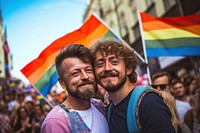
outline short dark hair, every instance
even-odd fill
[[[185,87],[184,83],[179,79],[173,79],[172,82],[172,88],[175,84],[179,83],[183,85]]]
[[[68,44],[67,46],[63,47],[60,51],[60,52],[57,56],[55,60],[56,69],[58,73],[58,75],[60,78],[64,78],[63,75],[62,63],[65,58],[76,57],[80,59],[85,62],[93,64],[93,56],[91,54],[90,50],[86,47],[81,44]]]
[[[152,81],[154,81],[154,80],[163,76],[167,76],[168,78],[169,84],[171,84],[171,77],[169,73],[165,71],[161,71],[154,73],[152,76]]]
[[[130,69],[133,69],[133,72],[128,76],[130,81],[130,82],[135,83],[137,80],[137,76],[136,71],[137,61],[136,57],[134,53],[134,50],[129,48],[122,43],[113,39],[109,39],[109,40],[102,41],[98,41],[94,46],[90,48],[93,56],[95,57],[97,52],[101,52],[103,55],[114,54],[118,57],[123,59],[125,62],[126,67]]]

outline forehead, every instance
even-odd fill
[[[95,60],[104,59],[117,58],[117,56],[113,53],[107,53],[103,52],[105,53],[99,52],[97,52],[95,58]]]
[[[175,86],[183,86],[183,84],[178,82],[173,85]]]
[[[71,57],[64,59],[62,63],[63,68],[67,71],[70,71],[75,69],[79,69],[87,67],[91,67],[92,66],[90,61],[88,61],[86,62],[79,58],[75,57]]]
[[[154,80],[153,82],[156,84],[168,84],[169,80],[167,76],[165,75],[162,76],[155,79]]]

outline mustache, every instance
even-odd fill
[[[118,73],[108,72],[104,73],[103,72],[100,76],[100,78],[111,77],[118,76]]]
[[[87,80],[82,82],[78,85],[78,87],[83,86],[89,84],[94,84],[94,82],[92,81]]]

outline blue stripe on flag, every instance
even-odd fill
[[[170,48],[146,48],[147,56],[149,58],[157,57],[166,56],[200,56],[200,46],[184,46],[186,47]]]
[[[56,73],[55,71],[49,80],[43,87],[40,91],[41,94],[46,97],[47,95],[50,91],[53,86],[57,83],[58,79],[57,71]]]

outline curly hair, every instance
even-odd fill
[[[133,69],[132,73],[129,76],[128,74],[129,80],[133,83],[135,83],[137,80],[137,75],[135,69],[136,71],[137,64],[137,60],[133,50],[129,48],[122,43],[118,41],[111,39],[103,41],[98,41],[94,46],[90,48],[92,54],[95,59],[95,57],[97,52],[101,52],[102,55],[114,54],[115,55],[119,58],[122,58],[125,62],[126,67],[129,69]]]

